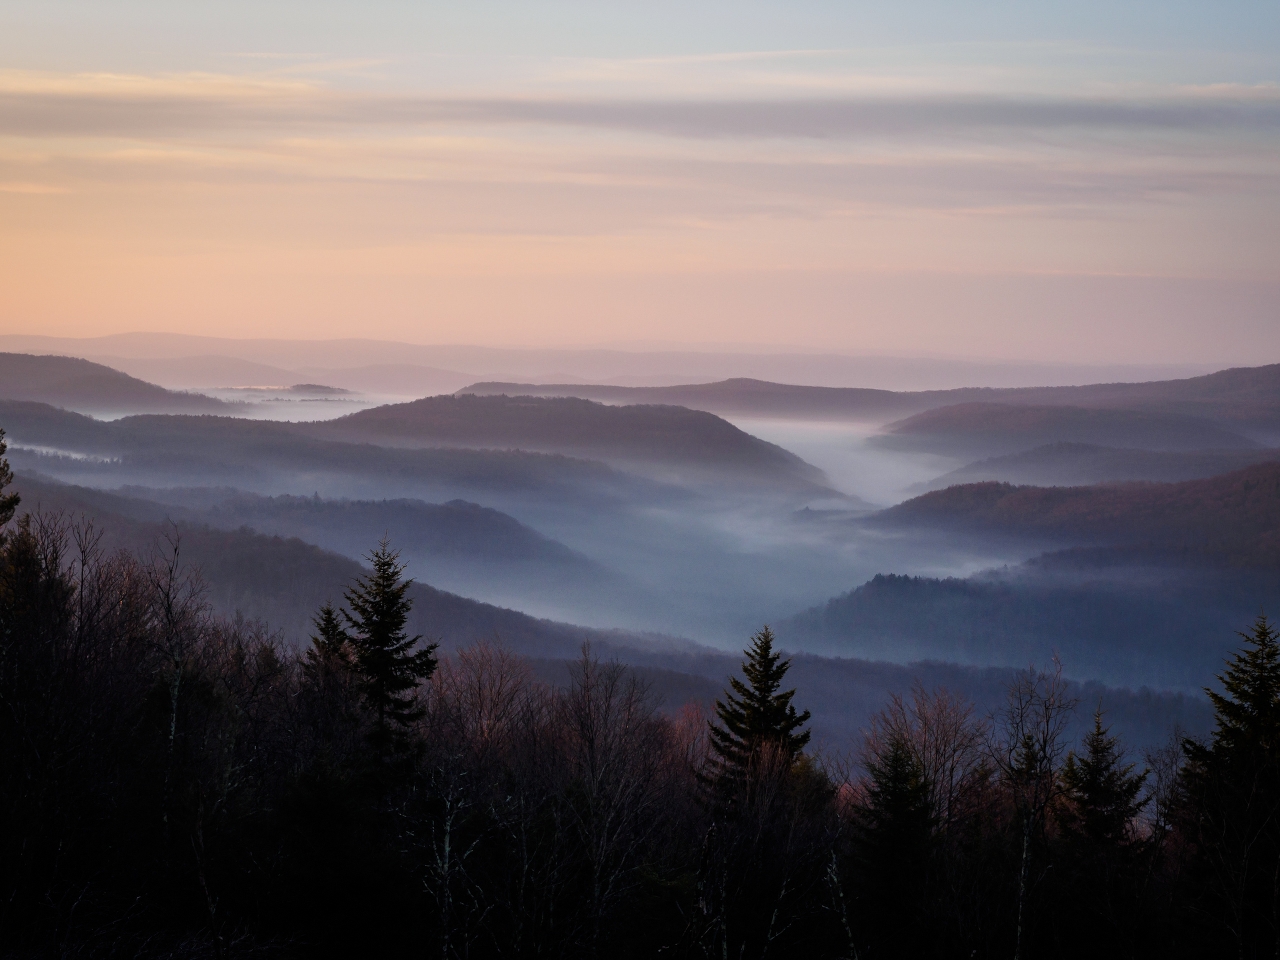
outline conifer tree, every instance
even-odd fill
[[[412,581],[402,577],[404,566],[384,538],[369,558],[374,570],[371,575],[360,578],[344,595],[350,611],[341,611],[346,624],[345,637],[350,646],[363,700],[374,716],[373,739],[381,745],[388,745],[395,741],[398,731],[422,715],[413,695],[419,682],[430,677],[437,664],[435,654],[438,644],[432,643],[415,650],[422,636],[408,636],[405,628],[411,603],[405,594]],[[322,610],[318,624],[322,632],[331,631],[322,643],[342,645]]]
[[[7,449],[4,430],[0,428],[0,528],[11,520],[20,502],[20,496],[15,492],[6,494],[4,490],[13,480],[13,475],[7,460],[4,456]]]
[[[337,611],[331,603],[326,603],[313,620],[317,633],[311,636],[312,648],[307,651],[306,662],[309,672],[323,665],[341,662],[351,664],[353,654],[350,637],[343,627]]]
[[[1219,762],[1246,759],[1276,758],[1280,743],[1280,635],[1264,615],[1259,615],[1251,632],[1238,634],[1246,643],[1246,648],[1236,653],[1224,674],[1219,676],[1223,693],[1205,688],[1215,712],[1215,729],[1209,749]]]
[[[1149,772],[1136,772],[1136,763],[1125,763],[1121,743],[1103,724],[1101,706],[1095,710],[1093,727],[1085,737],[1082,752],[1071,751],[1062,769],[1062,800],[1057,817],[1063,832],[1057,868],[1069,919],[1056,936],[1065,953],[1074,956],[1131,955],[1142,935],[1136,919],[1141,913],[1141,856],[1152,848],[1134,828],[1134,821],[1148,800],[1142,794]]]
[[[799,729],[811,718],[808,709],[799,715],[791,702],[796,690],[780,691],[782,681],[791,664],[773,650],[774,634],[766,626],[752,637],[752,645],[744,651],[746,658],[741,667],[745,681],[730,677],[730,689],[715,705],[718,721],[710,724],[711,744],[715,757],[713,763],[718,778],[736,780],[745,776],[752,762],[767,746],[777,750],[785,764],[793,763],[810,739],[810,732]]]
[[[1183,826],[1195,841],[1197,885],[1208,891],[1214,922],[1221,923],[1221,934],[1233,940],[1238,956],[1280,955],[1280,821],[1280,636],[1265,616],[1260,614],[1250,632],[1240,634],[1247,644],[1233,656],[1220,680],[1222,691],[1206,690],[1215,712],[1215,730],[1207,743],[1184,740],[1187,763],[1182,772]]]
[[[1070,753],[1063,768],[1062,779],[1067,808],[1062,820],[1068,835],[1098,848],[1119,848],[1132,841],[1132,823],[1147,802],[1141,795],[1148,776],[1147,772],[1135,773],[1136,763],[1123,764],[1123,753],[1119,741],[1102,723],[1101,707],[1094,712],[1094,727],[1085,737],[1083,754]]]

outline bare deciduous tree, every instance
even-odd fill
[[[1033,845],[1060,788],[1058,774],[1069,747],[1065,735],[1078,701],[1069,694],[1060,663],[1055,657],[1049,670],[1043,671],[1031,666],[1010,685],[1005,706],[993,719],[987,752],[1011,797],[1019,822],[1021,849],[1017,889],[1014,960],[1021,960],[1023,953],[1027,901],[1030,888]]]

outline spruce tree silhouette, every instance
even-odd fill
[[[1064,766],[1062,776],[1067,809],[1063,816],[1063,826],[1069,837],[1099,848],[1122,847],[1134,839],[1132,827],[1135,819],[1147,802],[1141,795],[1148,776],[1147,772],[1135,773],[1136,763],[1124,763],[1118,737],[1112,736],[1102,722],[1101,707],[1094,712],[1094,727],[1085,737],[1083,754],[1070,753]]]
[[[402,578],[404,565],[399,562],[399,554],[391,550],[385,538],[368,558],[374,568],[371,575],[360,578],[344,595],[350,610],[342,612],[364,703],[374,715],[374,726],[369,739],[380,748],[400,746],[400,731],[423,714],[413,694],[419,682],[430,677],[437,665],[435,654],[438,644],[432,643],[415,650],[422,636],[408,636],[405,629],[412,602],[405,596],[412,580]],[[322,610],[318,625],[322,632],[333,627],[326,621]],[[327,644],[338,642],[337,635],[331,635],[322,641]]]
[[[1233,656],[1220,680],[1223,692],[1205,689],[1214,707],[1215,729],[1207,744],[1187,738],[1182,745],[1188,762],[1183,772],[1184,823],[1195,842],[1197,881],[1209,894],[1204,903],[1221,925],[1219,936],[1233,944],[1233,954],[1243,957],[1275,956],[1280,942],[1280,916],[1275,908],[1280,901],[1280,635],[1262,614],[1249,633],[1240,633],[1247,645]]]
[[[752,645],[744,651],[746,658],[741,669],[746,682],[733,677],[723,700],[717,700],[715,706],[718,722],[710,722],[711,745],[715,756],[713,760],[714,780],[724,783],[741,782],[766,748],[777,751],[778,759],[789,768],[810,740],[810,732],[799,730],[811,718],[808,709],[799,715],[791,702],[796,690],[780,691],[782,681],[791,664],[773,651],[774,635],[767,625],[752,637]]]
[[[1214,709],[1216,725],[1210,750],[1221,758],[1266,755],[1274,759],[1280,747],[1280,635],[1263,614],[1258,617],[1251,632],[1238,634],[1248,645],[1233,657],[1225,674],[1219,677],[1224,693],[1205,688]]]

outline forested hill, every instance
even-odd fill
[[[1016,453],[976,461],[936,478],[928,484],[928,489],[939,490],[955,485],[996,480],[1015,484],[1045,486],[1066,486],[1139,481],[1175,482],[1207,478],[1239,470],[1258,463],[1280,460],[1280,448],[1193,451],[1156,451],[1059,441]]]
[[[250,529],[219,529],[180,518],[173,524],[169,506],[137,497],[67,485],[19,474],[13,486],[24,496],[19,513],[40,512],[69,523],[91,519],[107,554],[119,549],[149,560],[168,549],[166,539],[178,535],[182,567],[198,572],[216,614],[262,620],[291,646],[305,645],[314,629],[312,618],[324,602],[341,602],[344,589],[368,570],[357,561],[293,537],[263,534]],[[597,655],[631,664],[671,710],[678,710],[691,695],[707,704],[738,664],[738,656],[677,638],[580,626],[542,618],[457,595],[418,581],[408,589],[413,605],[408,630],[443,643],[451,651],[479,641],[495,642],[522,656],[562,661],[575,659],[588,642]],[[813,710],[816,728],[837,743],[857,734],[890,691],[905,692],[918,680],[972,696],[985,707],[996,702],[1011,675],[1007,667],[977,668],[942,662],[909,664],[849,658],[855,653],[846,647],[840,659],[799,655],[793,677],[805,688],[805,706]],[[1180,695],[1132,691],[1089,685],[1092,698],[1104,697],[1120,728],[1144,743],[1157,744],[1174,721],[1199,731],[1205,726],[1204,705]],[[962,656],[939,657],[931,650],[921,658],[959,660]],[[785,637],[799,639],[803,632],[787,629]],[[873,659],[902,660],[890,652]]]
[[[1280,363],[1253,368],[1234,368],[1203,376],[1178,380],[1051,387],[992,388],[978,387],[912,392],[783,384],[742,378],[709,383],[661,387],[483,382],[463,388],[459,393],[581,397],[611,403],[654,403],[677,404],[728,416],[885,422],[935,408],[973,402],[1144,410],[1208,419],[1218,422],[1271,430],[1280,429]]]
[[[1056,441],[1150,450],[1185,451],[1254,449],[1259,445],[1232,430],[1204,419],[1151,411],[1040,405],[1024,406],[1002,403],[972,402],[930,410],[889,425],[875,443],[892,449],[921,450],[953,456],[1006,455]]]
[[[883,526],[914,526],[992,534],[1050,537],[1067,543],[1156,546],[1169,550],[1171,556],[1193,555],[1235,565],[1272,568],[1280,567],[1280,464],[1272,461],[1220,476],[1171,484],[1141,483],[1075,487],[1028,487],[996,482],[960,485],[923,495],[879,513],[865,522]]]
[[[286,481],[295,489],[301,476],[311,489],[348,488],[353,478],[380,491],[440,489],[450,497],[471,489],[504,490],[572,489],[576,495],[630,496],[657,485],[616,471],[602,463],[532,452],[458,449],[397,449],[314,438],[301,425],[211,416],[145,415],[104,422],[37,403],[0,401],[0,421],[11,442],[9,455],[16,468],[41,471],[72,482],[112,486],[132,483],[153,486],[225,485],[258,490]],[[57,451],[93,456],[87,459],[55,455]]]
[[[515,448],[576,454],[635,462],[650,462],[747,473],[819,484],[821,473],[790,452],[748,434],[711,413],[666,405],[611,406],[578,398],[544,398],[501,396],[447,395],[369,409],[309,427],[310,434],[326,438],[400,444]]]
[[[166,548],[166,537],[179,537],[181,563],[199,573],[215,610],[222,615],[261,619],[292,643],[304,642],[313,629],[311,619],[323,603],[341,601],[344,589],[366,571],[359,562],[293,537],[262,534],[245,527],[231,531],[184,520],[172,522],[164,505],[19,475],[15,486],[23,496],[22,512],[39,511],[73,522],[88,518],[103,536],[102,546],[109,552],[120,548],[147,558]],[[573,657],[585,641],[601,645],[630,639],[631,646],[640,642],[634,635],[557,623],[445,592],[420,582],[410,588],[414,605],[409,630],[443,642],[449,648],[497,638],[528,656]],[[370,534],[369,548],[375,547],[379,534]]]
[[[614,404],[672,404],[725,416],[751,416],[799,419],[853,419],[884,420],[902,416],[927,407],[930,402],[915,395],[880,389],[809,386],[776,383],[748,378],[732,378],[711,383],[656,387],[572,384],[543,384],[492,382],[475,383],[458,391],[458,395],[558,397],[576,397]]]
[[[71,410],[117,415],[150,412],[229,412],[233,406],[216,399],[197,394],[171,391],[102,365],[78,358],[10,353],[0,353],[0,400],[38,401]]]

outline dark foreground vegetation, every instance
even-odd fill
[[[213,617],[175,541],[148,555],[103,552],[93,528],[38,513],[6,528],[0,547],[0,955],[67,957],[407,956],[476,957],[1274,957],[1280,937],[1280,639],[1264,618],[1255,624],[1212,695],[1218,728],[1204,743],[1174,736],[1168,749],[1128,760],[1100,714],[1082,744],[1065,740],[1074,704],[1058,671],[1027,670],[991,717],[941,689],[890,700],[849,760],[811,751],[802,701],[767,628],[756,635],[714,715],[662,712],[628,669],[583,652],[562,688],[536,683],[528,664],[493,642],[446,656],[405,630],[409,594],[396,556],[384,543],[339,605],[320,608],[309,648],[290,650],[260,624]],[[9,523],[17,505],[0,459],[0,523]]]

